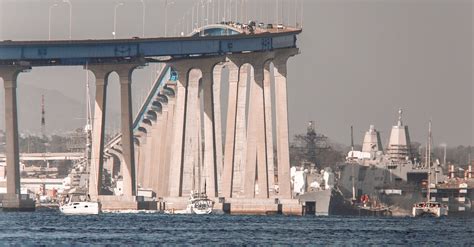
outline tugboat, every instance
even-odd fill
[[[429,131],[427,149],[426,162],[428,166],[429,171],[428,175],[427,192],[427,196],[426,201],[420,202],[413,205],[412,212],[412,217],[428,216],[439,217],[448,215],[448,207],[438,202],[432,202],[430,193],[431,181],[430,177],[431,175],[431,157],[430,159],[431,153],[431,120],[429,123]]]

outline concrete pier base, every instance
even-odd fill
[[[279,203],[275,203],[275,199],[263,199],[251,198],[247,199],[241,198],[230,198],[225,200],[226,209],[227,213],[234,215],[266,215],[281,214]]]
[[[9,211],[18,211],[22,212],[27,211],[35,211],[35,201],[29,198],[18,198],[17,195],[9,195],[7,194],[3,196],[2,203],[2,211],[6,212]]]
[[[270,215],[274,214],[293,215],[303,215],[303,207],[297,199],[289,199],[281,200],[273,198],[260,198],[262,199],[255,198],[251,199],[235,198],[225,199],[224,206],[224,212],[229,214],[238,215]]]
[[[109,196],[102,195],[97,198],[101,205],[103,211],[115,211],[138,210],[157,210],[157,201],[145,201],[139,200],[139,197],[133,196]]]
[[[163,201],[163,205],[162,210],[182,210],[186,209],[188,202],[189,198],[185,197],[164,197],[162,201]]]
[[[276,214],[291,215],[303,215],[303,205],[296,199],[286,199],[264,198],[260,199],[256,198],[209,198],[214,201],[214,208],[213,213],[222,213],[236,215],[272,215]],[[160,209],[163,210],[185,210],[188,204],[188,198],[182,197],[165,197],[162,201]]]
[[[304,211],[303,206],[299,201],[298,199],[279,199],[279,202],[281,206],[281,211],[283,215],[295,215],[300,216],[304,215]]]

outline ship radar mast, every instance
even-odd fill
[[[398,120],[398,126],[402,126],[403,124],[402,119],[402,115],[403,111],[400,107],[398,113],[399,113]]]

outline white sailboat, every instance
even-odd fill
[[[69,215],[93,215],[99,214],[101,210],[101,206],[99,202],[90,201],[90,197],[83,192],[80,192],[74,189],[72,189],[68,194],[64,201],[59,208],[61,213]]]
[[[413,205],[412,212],[412,217],[428,216],[439,217],[448,215],[448,209],[447,205],[442,204],[438,202],[431,201],[430,189],[431,185],[431,127],[431,120],[429,123],[429,131],[427,148],[426,157],[425,159],[428,166],[428,177],[427,192],[427,196],[426,201],[420,202]]]
[[[101,206],[100,202],[96,201],[91,201],[90,197],[87,193],[87,191],[80,191],[75,188],[70,190],[67,195],[64,199],[59,208],[61,213],[71,215],[98,214],[101,212]],[[86,172],[90,172],[90,160],[91,138],[92,127],[91,116],[91,110],[89,88],[89,77],[86,63],[86,117],[87,121],[84,130],[86,134],[86,151],[85,149],[86,157]]]

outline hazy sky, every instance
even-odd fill
[[[338,142],[348,144],[350,139],[350,125],[354,125],[356,141],[361,143],[364,131],[373,123],[382,133],[382,142],[386,143],[391,125],[396,124],[398,108],[404,108],[404,121],[410,128],[412,140],[424,143],[428,119],[433,119],[434,141],[438,143],[474,145],[473,72],[473,1],[465,0],[385,0],[328,0],[324,1],[304,0],[303,34],[299,36],[298,44],[302,53],[289,61],[289,110],[291,134],[304,131],[308,120],[314,120],[318,130]],[[45,0],[0,0],[0,40],[39,40],[48,38],[48,8],[54,3],[58,3],[58,7],[52,7],[52,39],[68,39],[69,6],[61,1]],[[112,38],[114,7],[118,0],[71,0],[73,8],[72,34],[74,39]],[[84,101],[84,72],[80,67],[70,68],[36,68],[20,77],[20,90],[27,90],[29,85],[57,90],[76,101]],[[117,8],[117,37],[123,38],[142,35],[142,6],[139,0],[124,0],[125,5]],[[197,1],[176,0],[168,8],[168,35],[190,27],[191,14],[185,15]],[[146,0],[146,36],[164,36],[164,0]],[[275,20],[276,0],[249,0],[244,15],[267,22]],[[151,70],[144,69],[135,72],[134,96],[137,100],[147,92]],[[295,19],[295,0],[284,1],[279,18],[292,25],[301,18],[300,8],[296,8]],[[110,89],[109,102],[118,104],[118,86],[113,83]],[[228,6],[229,1],[219,0],[222,18],[224,1]],[[214,8],[214,19],[217,19],[217,10],[210,5],[210,14]],[[235,17],[235,6],[230,14]],[[240,17],[240,4],[237,12]],[[218,0],[213,0],[215,7]]]

